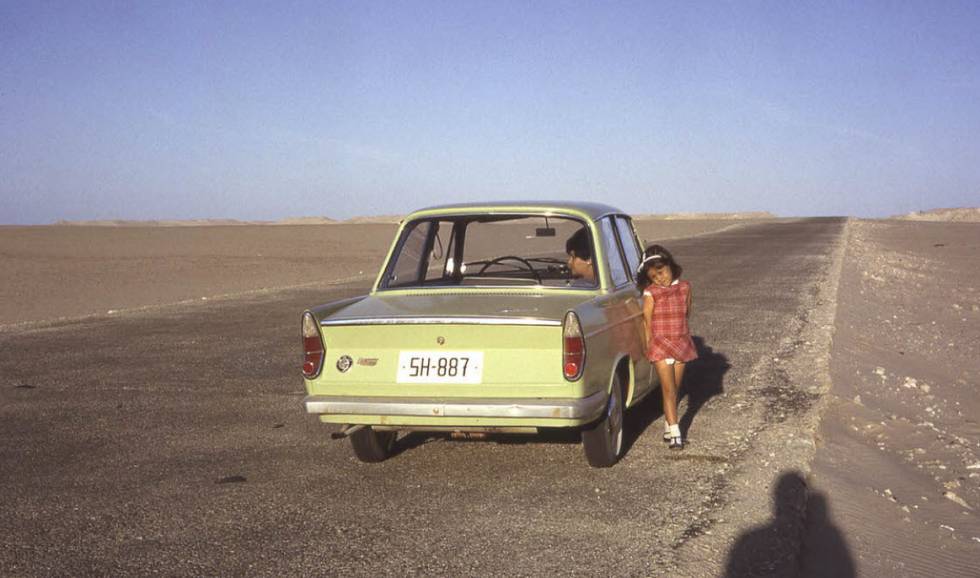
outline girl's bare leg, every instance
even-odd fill
[[[660,381],[663,401],[663,406],[666,422],[673,425],[678,423],[677,414],[677,387],[675,379],[675,371],[672,366],[662,360],[653,362]]]
[[[677,391],[679,393],[680,388],[682,385],[682,381],[686,363],[682,362],[676,362],[673,366],[674,379],[674,383]]]

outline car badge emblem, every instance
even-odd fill
[[[442,336],[438,336],[436,340],[439,345],[441,345],[445,344],[445,338]]]
[[[351,357],[347,355],[342,355],[338,360],[336,365],[337,369],[341,372],[345,372],[349,370],[353,364],[353,361]]]

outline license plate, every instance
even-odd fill
[[[483,352],[475,351],[400,351],[396,382],[401,383],[417,383],[432,384],[449,383],[478,384],[482,382]]]

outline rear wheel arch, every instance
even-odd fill
[[[622,353],[613,365],[613,370],[609,378],[609,382],[607,386],[607,392],[611,392],[615,379],[617,374],[624,390],[624,407],[631,405],[635,392],[635,371],[629,355]]]
[[[623,431],[625,406],[624,399],[626,387],[622,382],[618,371],[613,371],[610,392],[603,411],[599,419],[582,430],[581,435],[585,456],[592,467],[604,468],[614,465],[622,455],[623,445]]]

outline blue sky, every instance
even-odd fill
[[[400,213],[436,203],[494,199],[573,199],[609,202],[633,213],[767,210],[783,216],[826,215],[883,216],[930,208],[980,204],[980,2],[428,2],[53,2],[0,0],[0,223],[47,223],[62,219],[133,219],[333,217]]]

